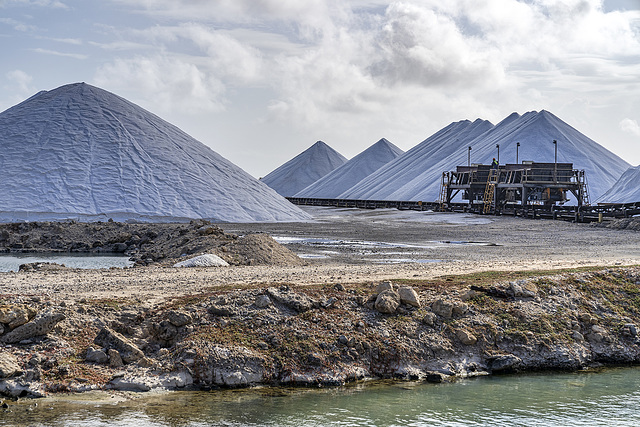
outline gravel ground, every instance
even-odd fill
[[[209,269],[178,269],[163,267],[140,267],[131,269],[38,271],[14,273],[0,273],[0,294],[41,295],[61,300],[88,297],[132,297],[144,300],[153,300],[175,295],[199,293],[216,286],[257,286],[279,284],[355,283],[396,278],[423,278],[490,270],[541,270],[594,265],[640,265],[640,232],[628,230],[615,230],[559,221],[522,219],[509,217],[489,217],[461,214],[384,210],[369,210],[322,208],[304,208],[317,219],[307,223],[220,224],[224,231],[238,234],[267,233],[307,260],[310,265],[289,267],[275,266],[239,266]]]

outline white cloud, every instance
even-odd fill
[[[23,5],[31,6],[46,7],[64,9],[68,9],[68,6],[64,2],[56,0],[5,0],[0,2],[0,6],[7,6],[16,5],[25,6]]]
[[[202,22],[203,21],[245,23],[243,24],[260,23],[265,21],[291,22],[312,33],[312,29],[322,29],[331,23],[331,15],[347,9],[345,2],[338,0],[219,0],[216,1],[195,0],[111,0],[149,14],[183,20]]]
[[[192,63],[187,62],[176,56],[158,55],[150,57],[119,58],[101,67],[97,72],[95,78],[96,84],[114,92],[135,94],[135,98],[145,105],[153,105],[155,109],[165,111],[193,112],[195,113],[220,111],[224,109],[224,85],[213,76],[208,74]]]
[[[22,70],[17,69],[5,73],[3,88],[8,95],[4,99],[0,100],[0,112],[7,108],[20,102],[38,92],[33,84],[33,77],[29,74]]]
[[[640,137],[640,126],[636,120],[625,118],[619,124],[620,129],[625,132],[635,136]]]
[[[496,49],[484,48],[473,38],[466,37],[453,19],[436,11],[415,5],[394,2],[387,10],[382,27],[376,36],[378,53],[381,57],[380,61],[373,64],[371,68],[373,75],[395,83],[408,83],[426,86],[457,86],[461,88],[488,84],[495,85],[503,78],[503,70]]]
[[[25,93],[36,92],[32,85],[33,77],[25,72],[21,70],[14,70],[6,73],[6,77],[9,82],[11,82],[11,87],[21,93]]]
[[[53,50],[40,48],[36,48],[31,51],[41,54],[51,55],[76,59],[83,60],[88,58],[88,56],[83,54],[78,54],[65,52],[61,52]]]
[[[0,23],[2,23],[11,26],[14,30],[22,32],[36,31],[38,27],[31,25],[29,25],[23,22],[10,18],[0,18]]]

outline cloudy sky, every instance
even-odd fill
[[[8,108],[40,90],[49,90],[68,83],[84,81],[123,96],[176,125],[255,176],[261,177],[321,139],[350,159],[384,136],[405,151],[455,120],[483,118],[496,123],[511,113],[546,109],[634,165],[640,164],[640,0],[219,0],[0,0],[0,111]]]

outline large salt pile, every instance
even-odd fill
[[[325,143],[321,141],[317,141],[314,145],[279,167],[263,178],[262,181],[283,196],[288,197],[294,196],[298,192],[342,165],[346,163],[347,159]]]
[[[403,151],[384,138],[383,138],[344,164],[297,193],[293,197],[322,198],[335,198],[343,192],[351,187],[392,160],[403,154]]]
[[[604,194],[598,199],[599,202],[608,203],[629,203],[640,202],[640,165],[638,166],[627,169],[616,183]]]
[[[415,194],[409,194],[405,191],[394,198],[396,193],[406,184],[414,181],[419,176],[418,188],[412,193],[417,193],[429,184],[432,177],[422,177],[434,169],[439,162],[456,152],[467,148],[468,143],[493,126],[490,122],[479,119],[473,122],[466,120],[450,124],[400,156],[386,164],[351,188],[340,194],[338,198],[365,200],[414,200]],[[424,198],[415,200],[431,200],[431,198]],[[437,199],[437,195],[433,199]]]
[[[137,220],[159,222],[201,218],[223,222],[294,221],[309,218],[306,214],[268,187],[181,130],[138,106],[107,91],[82,83],[63,86],[54,90],[41,92],[0,114],[1,169],[0,174],[3,190],[0,194],[0,221],[80,219],[85,221],[113,219],[118,221]]]
[[[516,162],[516,146],[519,141],[519,161],[554,162],[554,148],[553,140],[557,140],[558,162],[573,163],[574,168],[586,170],[591,200],[596,200],[611,187],[630,165],[626,162],[547,111],[529,112],[521,116],[515,112],[497,124],[476,135],[456,129],[462,122],[452,124],[382,168],[342,194],[340,198],[396,200],[415,200],[434,201],[438,199],[442,172],[455,169],[456,165],[466,165],[468,161],[468,147],[472,146],[470,162],[488,164],[498,155],[496,145],[500,145],[500,164]],[[450,133],[441,145],[436,145],[437,138],[446,129]],[[430,153],[434,158],[427,162],[426,153]],[[489,122],[481,122],[485,129]],[[416,149],[426,144],[420,151]],[[446,156],[440,152],[444,148]]]

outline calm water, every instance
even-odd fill
[[[640,426],[640,368],[623,368],[594,373],[486,377],[443,384],[399,383],[373,384],[331,389],[263,389],[204,392],[181,392],[142,397],[133,401],[104,403],[40,400],[37,407],[31,401],[12,403],[8,412],[0,413],[0,425],[61,426],[206,426],[212,425],[233,426],[413,426],[503,426],[507,425],[528,426],[595,426]]]
[[[71,268],[94,269],[116,267],[122,268],[131,267],[133,263],[130,258],[121,254],[96,254],[66,253],[62,254],[58,253],[22,253],[18,254],[0,254],[0,272],[17,271],[21,264],[37,262],[49,262],[61,264]]]

